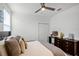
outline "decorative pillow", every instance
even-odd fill
[[[17,36],[15,37],[18,42],[20,41],[20,39],[24,41],[25,47],[26,50],[27,48],[27,44],[25,40],[23,40],[25,39],[20,36]]]
[[[5,48],[5,44],[0,44],[0,56],[7,56],[7,52]]]
[[[19,42],[19,41],[21,37],[22,36],[17,36],[15,37],[18,42]]]
[[[27,44],[25,40],[24,39],[23,37],[22,40],[23,40],[25,45],[25,49],[27,49]]]
[[[21,53],[24,53],[25,51],[25,44],[23,40],[21,39],[20,38],[19,44],[21,49]]]
[[[4,38],[6,40],[8,40],[15,37],[13,36],[9,36]]]
[[[0,52],[0,56],[2,56],[1,51]]]
[[[5,45],[7,52],[9,56],[17,56],[21,54],[21,50],[17,40],[14,38],[10,38],[10,39],[5,41]]]

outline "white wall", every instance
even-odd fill
[[[56,30],[60,32],[64,32],[66,37],[67,36],[68,36],[69,33],[74,33],[75,35],[75,39],[76,37],[79,41],[79,5],[74,7],[73,7],[58,14],[52,17],[50,21],[50,32],[54,30]]]
[[[14,12],[12,15],[12,35],[15,35],[13,36],[18,35],[24,36],[23,37],[27,40],[38,40],[38,23],[40,22],[47,23],[48,21],[46,20],[49,20],[45,17],[41,17],[36,15],[27,14],[23,14]]]

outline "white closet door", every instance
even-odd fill
[[[47,43],[48,39],[48,32],[49,26],[48,28],[48,23],[39,23],[38,26],[38,40],[42,41],[46,41]]]

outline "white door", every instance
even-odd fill
[[[39,41],[43,41],[47,42],[48,40],[48,30],[49,28],[48,23],[39,23],[38,26],[38,39]]]

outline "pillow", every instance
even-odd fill
[[[5,41],[3,40],[1,41],[0,42],[0,56],[7,56],[7,52],[5,48]]]
[[[27,44],[25,40],[23,40],[25,39],[20,36],[17,36],[15,37],[18,42],[19,42],[20,39],[24,41],[25,47],[26,50],[27,48]]]
[[[24,39],[23,37],[22,40],[23,40],[25,45],[25,49],[27,49],[27,44],[25,40]]]
[[[24,53],[25,51],[25,44],[23,40],[21,39],[20,38],[19,44],[21,49],[21,53]]]
[[[4,45],[0,45],[0,56],[7,56],[7,52]]]
[[[7,40],[11,38],[14,38],[14,36],[9,36],[8,35]]]
[[[22,36],[17,36],[15,37],[18,42],[19,42],[19,41],[21,37]]]
[[[14,38],[10,38],[10,39],[5,41],[5,45],[7,52],[9,56],[17,56],[21,54],[21,50],[17,40]]]
[[[1,51],[0,52],[0,56],[2,56]]]

